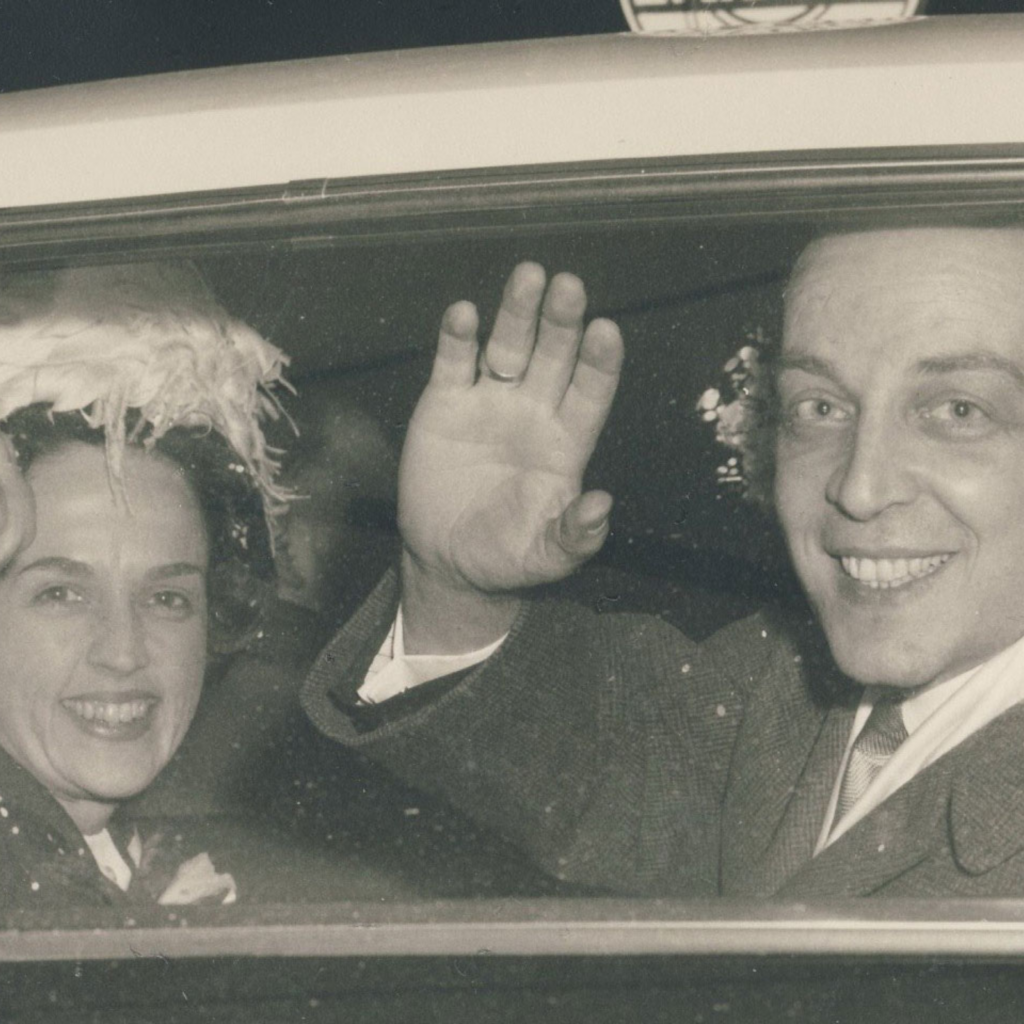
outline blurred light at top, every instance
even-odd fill
[[[631,30],[637,32],[669,32],[703,35],[726,32],[767,32],[864,26],[908,19],[924,12],[928,0],[836,0],[824,3],[794,3],[790,0],[619,0]]]

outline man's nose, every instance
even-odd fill
[[[109,608],[97,621],[95,632],[89,654],[89,662],[93,666],[118,675],[129,675],[145,667],[149,663],[143,627],[133,609],[127,605]]]
[[[851,519],[865,521],[873,518],[893,506],[912,502],[916,493],[915,475],[910,454],[905,448],[899,431],[885,420],[861,418],[842,459],[833,472],[827,484],[826,495],[829,501]]]

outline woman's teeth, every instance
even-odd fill
[[[926,557],[887,559],[858,558],[845,556],[840,559],[844,573],[871,589],[888,589],[902,586],[931,574],[950,559],[951,554],[937,554]]]
[[[87,721],[95,721],[109,725],[126,724],[145,717],[152,706],[152,701],[140,699],[121,702],[109,702],[93,700],[68,699],[61,702],[64,707]]]

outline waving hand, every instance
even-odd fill
[[[444,314],[432,376],[410,423],[400,470],[399,517],[405,548],[406,615],[418,589],[435,601],[446,592],[453,598],[452,613],[467,596],[500,598],[517,589],[562,578],[599,549],[607,534],[611,497],[602,491],[581,492],[583,474],[609,410],[617,385],[623,355],[620,333],[613,322],[597,319],[584,328],[586,297],[582,282],[570,274],[557,274],[548,285],[541,266],[523,262],[510,275],[490,337],[482,351],[477,342],[478,316],[470,302],[455,303]]]

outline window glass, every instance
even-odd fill
[[[510,226],[503,221],[485,231],[432,229],[363,239],[321,238],[299,244],[275,239],[200,245],[177,239],[165,259],[190,260],[224,308],[291,356],[285,375],[295,393],[278,388],[282,415],[267,427],[269,444],[283,451],[283,480],[296,494],[274,552],[278,578],[274,598],[245,644],[210,661],[194,718],[177,754],[151,784],[124,802],[120,813],[171,884],[175,870],[157,864],[165,843],[210,857],[217,873],[230,872],[237,885],[237,907],[172,908],[76,900],[74,873],[51,872],[46,883],[69,891],[6,918],[13,928],[168,925],[241,921],[257,935],[261,924],[320,920],[325,906],[356,900],[396,907],[424,903],[456,923],[469,905],[436,901],[621,897],[631,893],[538,866],[494,828],[408,780],[402,782],[358,750],[348,750],[315,730],[299,703],[300,686],[317,652],[362,606],[399,554],[396,514],[398,461],[410,416],[429,373],[440,317],[447,304],[466,297],[478,303],[485,331],[494,319],[503,283],[514,265],[527,259],[581,276],[589,295],[588,315],[612,318],[621,326],[627,353],[622,386],[585,481],[616,496],[610,537],[593,564],[563,587],[566,597],[601,612],[635,611],[663,617],[698,642],[767,604],[808,617],[776,520],[766,505],[745,497],[734,450],[715,441],[716,425],[698,403],[710,387],[728,398],[733,355],[751,344],[773,359],[781,340],[783,291],[796,258],[813,236],[858,222],[832,214],[716,216],[705,208],[699,220],[636,219],[617,207],[606,224]],[[77,240],[72,266],[145,262],[161,255],[90,247]],[[53,267],[10,261],[10,274]],[[103,858],[90,847],[72,856]],[[868,211],[875,227],[886,214]]]
[[[617,496],[614,530],[596,564],[567,587],[574,599],[608,610],[666,602],[700,638],[791,584],[772,521],[716,472],[731,454],[713,443],[714,426],[701,421],[696,402],[706,387],[721,383],[726,360],[753,337],[778,334],[778,297],[790,263],[809,227],[803,224],[788,229],[644,227],[581,232],[562,230],[489,238],[457,237],[316,248],[298,252],[248,252],[197,258],[204,275],[223,304],[291,355],[288,379],[296,394],[281,396],[285,415],[272,429],[274,443],[286,451],[284,476],[298,494],[277,551],[281,602],[267,634],[209,687],[179,757],[138,803],[147,815],[214,809],[246,834],[249,814],[268,814],[284,831],[279,859],[261,866],[263,900],[388,899],[601,894],[601,888],[551,879],[493,832],[315,732],[297,705],[297,683],[317,648],[357,609],[398,555],[395,520],[397,463],[410,415],[429,373],[441,312],[461,296],[477,300],[484,325],[492,322],[507,272],[524,258],[578,274],[588,287],[591,314],[619,321],[629,346],[628,368],[613,415],[587,478]],[[287,868],[300,844],[312,863],[301,876]]]

